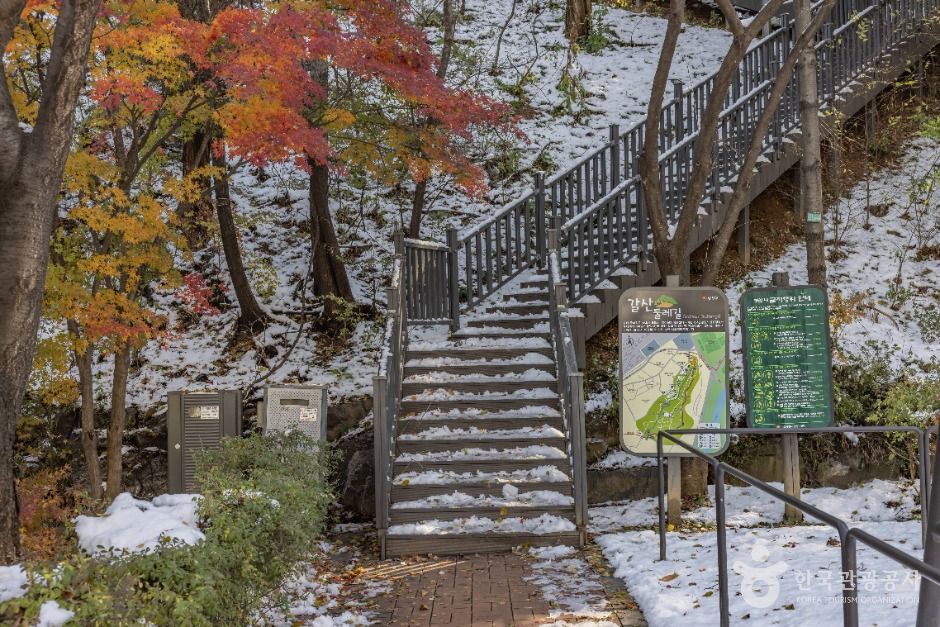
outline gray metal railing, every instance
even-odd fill
[[[457,232],[452,229],[448,233],[449,245],[435,242],[402,238],[399,245],[403,251],[404,258],[402,267],[405,289],[405,298],[410,319],[433,324],[449,324],[455,329],[459,323],[459,283],[457,275],[457,259],[456,248],[453,244]]]
[[[714,474],[719,591],[720,623],[722,627],[730,626],[730,611],[726,506],[724,491],[726,475],[731,476],[836,529],[839,535],[843,583],[841,599],[843,611],[843,626],[858,627],[859,622],[856,578],[857,572],[857,546],[859,542],[881,553],[885,556],[917,572],[927,580],[940,585],[940,569],[890,545],[878,538],[858,528],[851,527],[843,520],[711,456],[682,440],[683,436],[703,434],[736,435],[769,435],[860,432],[873,433],[904,432],[916,435],[918,442],[918,469],[921,492],[922,530],[925,535],[930,505],[927,493],[927,469],[929,465],[928,430],[909,427],[846,426],[842,427],[791,429],[702,429],[664,430],[657,433],[657,443],[660,559],[666,560],[666,536],[664,452],[664,439],[708,463]],[[918,623],[918,627],[932,627],[931,623]]]
[[[389,335],[375,384],[377,525],[386,524],[390,481],[387,469],[394,439],[407,322],[450,324],[452,329],[458,328],[460,312],[475,306],[529,268],[544,266],[548,258],[550,220],[560,226],[552,241],[560,246],[553,262],[553,286],[564,285],[566,293],[560,296],[552,288],[552,335],[556,346],[560,387],[569,417],[573,478],[581,518],[586,504],[586,473],[583,467],[583,392],[579,382],[568,317],[557,312],[557,303],[573,303],[606,280],[619,267],[634,260],[644,267],[652,257],[653,240],[639,177],[639,158],[646,140],[644,120],[623,132],[613,124],[606,143],[546,180],[538,174],[532,189],[483,221],[458,234],[455,229],[448,230],[446,243],[398,239],[400,279],[389,291]],[[940,16],[940,0],[839,0],[817,38],[819,101],[833,104],[842,91],[875,68],[891,48],[911,38],[926,19]],[[737,176],[758,118],[768,99],[774,78],[796,39],[793,24],[784,16],[780,27],[754,43],[739,66],[724,101],[717,134],[713,169],[702,201],[718,200],[723,188],[731,185]],[[713,74],[687,89],[680,83],[674,83],[672,98],[664,104],[659,126],[660,169],[667,214],[675,220],[685,200],[692,166],[692,152],[715,79]],[[787,86],[762,146],[767,152],[775,151],[799,125],[798,89],[795,75]]]
[[[391,286],[387,290],[388,305],[384,348],[379,360],[379,372],[373,379],[373,399],[376,523],[382,557],[385,558],[385,535],[388,528],[392,471],[392,461],[402,387],[404,357],[407,341],[407,310],[406,286],[402,281],[404,258],[398,254],[394,261]]]
[[[587,510],[586,437],[583,381],[583,374],[579,371],[566,300],[567,285],[563,282],[560,268],[561,258],[558,243],[558,229],[551,229],[548,235],[549,247],[548,272],[549,312],[557,366],[558,390],[568,436],[568,454],[571,467],[576,524],[584,542],[588,517]]]
[[[598,272],[608,273],[635,258],[651,258],[652,238],[641,187],[635,180],[644,143],[645,121],[639,122],[622,133],[617,125],[610,126],[608,141],[547,179],[537,174],[532,190],[461,233],[432,255],[425,245],[413,275],[406,277],[414,291],[412,315],[419,321],[440,322],[474,306],[527,269],[544,264],[547,247],[548,221],[556,218],[562,225],[559,240],[564,247],[573,236],[576,242],[561,251],[570,261],[562,267],[572,303],[604,279]],[[938,12],[940,0],[839,0],[817,37],[819,101],[832,104],[837,95],[873,68],[890,48],[909,38],[924,20]],[[779,27],[754,43],[744,57],[726,94],[717,132],[713,170],[702,201],[714,199],[735,180],[779,69],[797,38],[788,15],[782,15]],[[670,99],[664,103],[659,126],[660,170],[667,215],[675,221],[685,200],[692,167],[692,154],[715,78],[713,74],[688,88],[675,81]],[[767,153],[777,150],[788,135],[799,127],[798,85],[793,75],[762,144]],[[616,252],[602,261],[590,247],[612,246]],[[626,242],[620,228],[625,222],[632,226]]]

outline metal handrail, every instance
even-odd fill
[[[557,366],[558,390],[568,434],[568,452],[572,475],[572,488],[575,505],[575,520],[583,541],[588,518],[587,507],[586,454],[585,444],[586,440],[583,375],[578,369],[573,337],[566,302],[567,285],[561,279],[560,257],[558,243],[558,229],[550,229],[549,234],[549,283],[548,287],[550,319]]]
[[[940,569],[893,547],[861,529],[851,527],[842,519],[807,503],[701,451],[682,440],[682,436],[699,434],[748,435],[768,434],[777,435],[801,433],[888,432],[894,431],[915,433],[918,437],[918,446],[922,447],[926,440],[926,431],[915,427],[830,427],[826,428],[762,429],[692,429],[659,431],[657,436],[660,560],[666,560],[666,530],[664,494],[665,487],[663,441],[666,439],[709,464],[715,474],[715,497],[718,561],[720,621],[722,627],[730,626],[730,609],[724,479],[727,474],[836,529],[839,535],[843,576],[848,575],[847,582],[843,578],[843,624],[847,627],[858,627],[858,611],[856,579],[857,565],[857,541],[862,543],[905,566],[919,572],[922,577],[940,585]],[[919,470],[923,489],[923,460],[926,453],[921,447]],[[928,514],[927,504],[922,493],[922,520],[926,521]]]
[[[401,396],[405,349],[407,342],[407,285],[402,279],[404,260],[401,255],[397,255],[394,261],[391,285],[387,291],[388,308],[384,346],[379,362],[379,372],[373,379],[373,407],[375,471],[374,483],[376,514],[376,527],[380,545],[381,558],[385,559],[385,539],[388,526],[391,490],[392,452],[396,435],[398,413]]]
[[[624,132],[612,125],[608,141],[547,178],[539,173],[531,190],[460,233],[446,247],[454,258],[455,273],[464,289],[452,286],[446,296],[457,303],[455,310],[467,310],[529,268],[545,264],[547,221],[557,216],[570,227],[574,219],[584,220],[604,209],[611,196],[624,189],[624,182],[636,176],[639,155],[643,146],[644,120],[639,121]],[[820,100],[826,102],[878,62],[884,50],[904,39],[940,6],[940,0],[840,0],[814,44],[826,60],[818,64]],[[793,25],[785,15],[779,27],[755,41],[747,52],[726,95],[720,118],[718,152],[704,197],[709,198],[733,180],[755,118],[752,108],[759,107],[778,66],[796,39]],[[663,105],[657,140],[661,148],[660,165],[668,213],[673,220],[685,198],[692,148],[700,132],[699,124],[716,76],[711,73],[686,90],[678,82],[672,96]],[[794,75],[764,145],[769,148],[780,144],[788,133],[800,126]],[[640,188],[635,202],[628,210],[641,236],[639,254],[649,257],[651,240]],[[569,230],[562,228],[559,241],[566,243]],[[463,270],[456,261],[457,252],[463,253]],[[580,294],[569,293],[572,303]]]

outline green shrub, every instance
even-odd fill
[[[314,441],[300,434],[226,440],[220,449],[202,455],[197,461],[196,476],[204,496],[198,510],[206,540],[192,547],[171,543],[157,552],[141,555],[112,555],[108,558],[91,558],[78,553],[61,563],[30,569],[34,582],[26,596],[0,606],[0,623],[33,624],[43,602],[52,599],[75,613],[76,624],[235,625],[249,624],[263,608],[285,605],[280,585],[300,568],[302,559],[315,551],[333,495],[326,484],[333,456],[329,450],[321,450]]]

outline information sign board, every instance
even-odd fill
[[[816,286],[762,288],[748,290],[741,297],[741,315],[743,332],[744,374],[749,427],[797,428],[827,427],[833,423],[833,406],[827,292]]]
[[[626,450],[639,455],[655,455],[657,451],[657,433],[664,429],[728,428],[728,304],[723,292],[713,288],[671,288],[645,287],[626,290],[619,302],[620,364],[619,382],[621,443]],[[702,434],[683,438],[690,444],[707,453],[718,454],[727,447],[727,437],[716,434]],[[664,452],[674,455],[688,454],[680,446],[665,444]]]

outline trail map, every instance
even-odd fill
[[[656,434],[661,430],[709,428],[721,428],[727,426],[727,336],[721,309],[714,305],[723,305],[725,301],[703,301],[706,308],[714,310],[713,314],[692,310],[688,291],[680,298],[660,295],[627,310],[628,319],[621,322],[621,423],[623,446],[632,452],[642,454],[656,454]],[[722,447],[725,439],[715,433],[687,437],[686,441],[707,452],[718,452]],[[645,302],[652,302],[651,319],[642,321]],[[682,453],[681,446],[665,446],[666,453]]]

